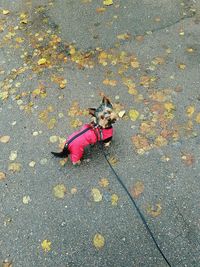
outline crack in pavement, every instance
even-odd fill
[[[169,24],[162,27],[157,28],[153,30],[150,30],[149,32],[153,33],[164,30],[173,26],[179,23],[180,22],[190,18],[193,18],[194,16],[195,15],[191,15],[189,16],[185,16],[174,22]],[[150,34],[148,34],[148,30],[145,35],[145,36]]]

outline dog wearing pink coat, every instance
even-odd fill
[[[113,107],[111,103],[108,98],[104,96],[101,104],[97,109],[93,108],[89,108],[89,114],[92,115],[93,121],[88,124],[84,124],[81,129],[71,134],[66,140],[63,150],[59,153],[55,152],[51,152],[54,156],[62,158],[70,156],[70,158],[74,166],[75,165],[80,164],[84,153],[84,148],[89,145],[92,145],[98,142],[103,142],[108,147],[110,143],[113,136],[113,129],[112,125],[117,119],[117,114],[113,111]]]

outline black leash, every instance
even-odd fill
[[[121,179],[118,175],[115,170],[112,166],[108,159],[106,154],[104,150],[102,138],[102,131],[100,128],[100,147],[106,160],[112,171],[115,175],[118,181],[121,185],[129,197],[140,217],[144,225],[147,230],[147,231],[151,237],[155,245],[160,253],[167,264],[167,265],[171,267],[173,265],[171,265],[166,257],[159,246],[155,238],[153,233],[149,227],[146,220],[144,216],[140,210],[132,196],[124,184]]]

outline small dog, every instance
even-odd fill
[[[68,137],[65,143],[63,150],[59,153],[55,152],[51,152],[54,156],[62,158],[70,156],[73,165],[81,164],[81,158],[83,157],[84,149],[86,146],[100,142],[98,141],[105,143],[105,146],[109,146],[113,135],[113,129],[112,125],[117,119],[117,114],[113,111],[113,107],[109,99],[104,96],[101,104],[97,109],[93,108],[89,108],[89,114],[92,115],[92,122],[89,124],[84,124],[80,130],[75,132]]]

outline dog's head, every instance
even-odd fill
[[[117,114],[113,111],[113,107],[110,101],[107,97],[104,96],[100,105],[97,109],[95,108],[89,108],[89,114],[93,116],[93,119],[94,123],[102,127],[103,128],[107,128],[111,126],[117,119]]]

